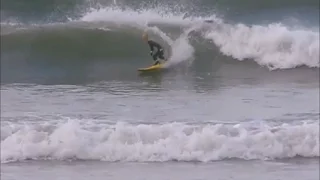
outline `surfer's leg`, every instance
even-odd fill
[[[153,55],[153,59],[160,60],[165,60],[163,51],[158,51]]]
[[[159,60],[159,56],[160,54],[158,50],[155,54],[154,52],[153,59],[157,62]]]
[[[156,52],[156,54],[155,52],[153,56],[152,56],[155,61],[157,61],[158,57],[158,52]]]
[[[165,61],[166,59],[165,60],[163,51],[160,51],[158,57],[159,58]]]
[[[160,62],[161,60],[165,61],[164,55],[162,50],[160,51],[156,51],[158,52],[154,53],[153,58],[156,62],[153,64],[156,65],[162,63]]]
[[[161,64],[160,63],[160,61],[158,60],[156,60],[154,64],[155,65]]]

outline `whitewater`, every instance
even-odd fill
[[[247,126],[239,124],[231,125],[215,124],[217,125],[189,125],[178,123],[172,123],[160,125],[150,125],[144,124],[134,125],[119,123],[112,125],[105,125],[98,128],[91,123],[80,124],[74,120],[70,120],[65,123],[57,125],[41,124],[35,126],[21,127],[14,125],[9,125],[2,127],[2,143],[1,162],[14,161],[28,159],[55,159],[60,160],[75,159],[107,161],[113,162],[118,161],[151,162],[180,161],[195,161],[206,162],[234,158],[248,160],[260,159],[263,160],[269,159],[288,158],[297,156],[308,157],[319,157],[319,130],[316,123],[304,123],[301,125],[293,125],[283,124],[279,126],[271,127],[265,124],[261,124],[257,126]]]

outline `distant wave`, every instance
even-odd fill
[[[189,125],[177,123],[170,123],[161,125],[131,124],[119,123],[112,125],[100,125],[92,123],[81,124],[76,121],[68,120],[70,121],[58,125],[49,124],[27,125],[9,124],[1,126],[1,163],[24,160],[54,159],[59,160],[66,160],[70,159],[77,160],[122,161],[153,162],[176,161],[184,161],[188,162],[197,161],[204,162],[234,158],[245,160],[265,160],[280,159],[298,157],[319,157],[319,129],[318,122],[298,124],[286,124],[271,126],[266,124],[254,125],[239,124],[229,125],[224,124],[202,125]]]

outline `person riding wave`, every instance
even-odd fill
[[[144,33],[143,33],[142,37],[145,42],[147,42],[150,48],[150,54],[153,58],[154,62],[155,61],[154,65],[160,64],[161,63],[160,60],[162,60],[166,61],[164,57],[164,52],[162,46],[158,43],[152,40],[149,40],[148,35],[146,32]],[[157,49],[155,52],[155,48]]]

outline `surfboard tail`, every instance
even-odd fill
[[[151,66],[146,68],[142,68],[138,69],[138,71],[143,72],[151,71],[155,71],[159,70],[163,68],[163,64],[161,62],[160,64],[154,65]]]

